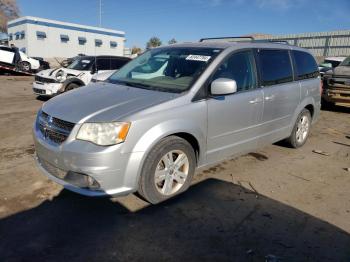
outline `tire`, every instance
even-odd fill
[[[72,84],[68,84],[65,89],[65,92],[75,89],[79,87],[79,85],[74,83],[70,83]]]
[[[19,69],[24,72],[29,72],[31,71],[31,67],[30,63],[26,62],[27,61],[23,61],[19,63]]]
[[[293,129],[291,136],[288,138],[286,140],[290,146],[294,148],[298,148],[304,145],[309,135],[311,126],[311,120],[312,120],[311,116],[310,111],[304,108],[300,114],[299,115]]]
[[[333,110],[335,108],[335,104],[334,102],[330,102],[324,99],[322,99],[321,102],[321,109],[326,110]]]
[[[163,139],[150,151],[145,160],[143,165],[139,182],[139,186],[138,193],[147,201],[153,204],[159,203],[183,192],[189,187],[195,171],[196,162],[196,158],[194,150],[190,144],[185,140],[176,136],[170,136]],[[178,166],[176,166],[176,160],[178,160]],[[172,164],[170,158],[172,158],[173,162]]]

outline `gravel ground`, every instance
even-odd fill
[[[234,159],[229,159],[207,169],[198,171],[192,186],[186,193],[156,206],[151,206],[133,195],[117,198],[87,198],[69,192],[45,178],[36,168],[33,160],[34,150],[31,131],[36,112],[43,102],[31,93],[32,78],[1,76],[0,81],[0,261],[104,261],[200,261],[316,261],[350,261],[350,170],[350,138],[350,109],[337,107],[332,111],[322,111],[319,122],[313,128],[310,138],[304,147],[297,150],[288,148],[280,143],[263,148],[256,152]],[[316,154],[313,150],[323,151],[328,155]]]

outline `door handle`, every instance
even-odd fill
[[[266,96],[265,99],[266,101],[270,101],[274,99],[275,97],[275,95],[270,95],[272,96]]]
[[[262,101],[261,99],[257,98],[253,100],[250,100],[249,103],[251,104],[256,104]]]

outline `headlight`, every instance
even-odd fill
[[[64,72],[65,71],[59,70],[56,74],[55,76],[58,81],[60,81],[64,80],[65,77]]]
[[[89,141],[95,144],[105,146],[118,144],[124,142],[129,131],[130,123],[122,122],[113,122],[111,123],[84,123],[80,128],[78,133],[76,137],[77,139],[82,140]]]

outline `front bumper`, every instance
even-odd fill
[[[143,156],[143,152],[131,153],[123,153],[123,144],[107,147],[98,146],[91,143],[74,139],[80,126],[76,124],[67,140],[60,145],[56,145],[49,142],[44,138],[39,130],[34,126],[33,131],[34,143],[36,151],[36,163],[41,172],[55,182],[74,192],[88,196],[118,196],[128,194],[137,191],[139,169]],[[72,172],[89,176],[98,182],[99,187],[95,189],[77,186],[56,174]]]
[[[33,91],[36,95],[45,96],[51,96],[56,94],[59,92],[63,85],[62,83],[44,83],[36,81],[34,82],[33,83]]]

